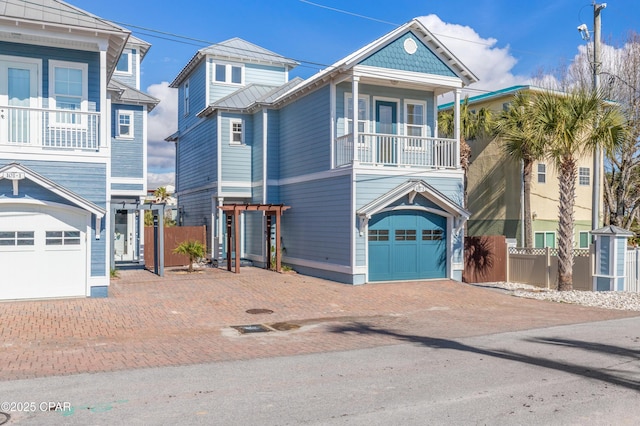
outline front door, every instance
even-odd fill
[[[397,105],[395,102],[383,101],[376,101],[376,133],[378,133],[376,150],[377,154],[377,163],[388,164],[396,164],[396,150],[397,139],[394,135],[397,133]]]
[[[29,109],[37,107],[38,94],[37,89],[38,65],[34,63],[23,62],[10,60],[5,62],[0,56],[0,143],[19,144],[28,144],[33,143],[32,138],[36,138],[38,134],[38,125],[37,112]]]
[[[135,213],[125,210],[117,210],[115,217],[114,244],[115,261],[129,261],[134,260],[135,245],[136,239],[135,217]]]

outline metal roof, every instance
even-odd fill
[[[13,18],[30,21],[42,22],[48,24],[59,24],[59,25],[113,32],[114,31],[126,31],[125,29],[110,22],[64,2],[60,0],[0,0],[0,15],[6,18]]]
[[[65,39],[70,34],[80,35],[92,38],[100,37],[108,40],[107,57],[107,75],[111,76],[131,31],[98,17],[90,13],[59,0],[0,0],[0,25],[4,24],[13,27],[12,32],[31,38],[34,45],[45,36],[29,34],[25,30],[46,31],[57,35],[57,39]]]
[[[200,49],[180,72],[169,87],[177,88],[181,83],[202,60],[208,56],[219,59],[249,63],[255,63],[284,66],[291,69],[299,64],[297,62],[251,43],[239,38],[233,38],[228,40]]]
[[[118,93],[115,102],[119,101],[130,104],[146,105],[149,112],[161,101],[147,94],[114,79],[111,79],[108,86],[108,90]]]

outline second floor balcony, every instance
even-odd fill
[[[336,138],[334,148],[336,167],[359,163],[364,165],[454,169],[459,168],[459,146],[457,140],[453,139],[422,137],[374,133],[358,133],[358,142],[354,145],[354,134],[349,134]]]
[[[0,105],[0,147],[30,147],[43,149],[64,150],[98,151],[101,145],[100,140],[100,113],[73,110],[55,109],[48,109]]]

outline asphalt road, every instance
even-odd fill
[[[370,349],[220,363],[2,382],[0,390],[1,411],[8,411],[6,403],[11,403],[11,424],[61,424],[82,425],[133,424],[282,425],[310,424],[389,425],[461,424],[630,425],[640,423],[640,318],[626,319],[450,340],[403,334],[393,330],[375,329],[359,324],[337,326],[343,333],[384,333],[398,338],[398,344]],[[241,338],[255,339],[256,345],[263,344],[259,336],[248,335]]]

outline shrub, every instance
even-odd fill
[[[195,260],[205,257],[206,248],[201,242],[193,240],[194,241],[184,241],[179,244],[173,251],[173,253],[186,255],[189,259],[188,272],[193,272],[193,264]]]

